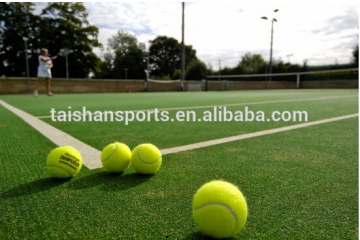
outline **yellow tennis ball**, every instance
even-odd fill
[[[106,146],[103,150],[101,154],[101,160],[104,170],[105,170],[109,172],[118,173],[125,171],[129,166],[131,162],[131,151],[130,149],[127,145],[123,143],[116,142]]]
[[[143,174],[152,174],[156,173],[159,169],[162,163],[162,155],[160,151],[157,147],[152,144],[148,143],[144,143],[146,144],[141,144],[134,148],[132,152],[132,156],[131,161],[134,168],[136,172]]]
[[[197,192],[194,196],[192,210],[193,208],[193,215],[195,222],[200,230],[206,235],[216,238],[227,238],[235,236],[245,225],[248,213],[246,200],[238,188],[232,184],[224,181],[211,181],[211,182],[204,184]]]
[[[47,164],[47,170],[53,177],[58,178],[68,178],[73,177],[77,175],[81,169],[82,165],[82,158],[80,152],[74,148],[70,146],[65,146],[61,147],[58,147],[51,151],[47,157],[46,166]]]

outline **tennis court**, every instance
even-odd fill
[[[233,239],[324,239],[358,239],[358,89],[345,90],[288,90],[200,92],[130,93],[57,94],[51,98],[44,95],[35,98],[29,95],[0,95],[2,101],[35,117],[45,124],[49,125],[100,151],[108,144],[117,141],[127,143],[131,149],[140,143],[151,142],[164,152],[169,149],[242,135],[294,126],[285,131],[258,135],[244,139],[225,142],[164,154],[163,163],[158,173],[148,176],[136,174],[131,166],[122,174],[109,174],[102,169],[99,156],[99,167],[87,167],[85,158],[83,168],[75,178],[65,181],[53,179],[46,171],[45,163],[47,155],[56,145],[4,106],[0,106],[1,152],[0,189],[1,193],[0,239],[40,239],[44,238],[65,239],[75,238],[104,239],[130,238],[137,239],[205,239],[197,228],[192,218],[192,199],[196,191],[206,182],[219,179],[231,182],[239,187],[246,198],[250,213],[245,228]],[[91,114],[96,111],[146,113],[155,109],[168,112],[169,120],[165,121],[152,118],[141,121],[132,121],[102,120],[61,121],[61,112],[82,111],[84,106]],[[306,121],[268,120],[274,111],[281,112],[307,111],[307,123],[332,119],[330,121],[300,128],[294,127]],[[204,111],[214,113],[215,109],[243,113],[243,121],[203,120]],[[246,109],[255,113],[264,112],[265,121],[245,121]],[[176,117],[179,111],[192,111],[196,116],[195,121],[179,121]],[[58,113],[51,117],[51,109]],[[334,118],[348,116],[342,120]]]

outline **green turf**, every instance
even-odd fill
[[[163,165],[155,176],[138,176],[131,167],[122,175],[105,174],[102,169],[90,170],[84,167],[76,178],[69,181],[54,180],[46,173],[44,164],[47,153],[56,146],[20,119],[0,106],[0,163],[2,167],[0,171],[0,239],[77,239],[81,238],[104,239],[130,238],[135,239],[202,239],[191,217],[191,200],[198,188],[206,182],[215,179],[222,179],[238,185],[248,200],[249,217],[245,228],[235,239],[358,239],[358,117],[291,131],[164,156]],[[284,99],[357,95],[358,91],[350,90],[310,91],[265,91],[202,93],[103,94],[56,95],[53,99],[42,96],[35,98],[26,95],[0,96],[1,99],[36,116],[47,115],[51,107],[65,108],[70,105],[74,107],[86,105],[89,109],[100,110],[146,109],[156,107],[179,107],[265,101]],[[120,123],[55,123],[45,119],[49,123],[98,149],[115,140],[123,141],[133,147],[142,142],[150,141],[163,148],[294,124],[281,122],[251,123],[135,123],[125,126]],[[251,105],[251,109],[269,112],[273,110],[307,110],[311,121],[359,112],[357,98],[343,99],[255,105]],[[238,106],[231,109],[243,109],[245,106]]]
[[[248,105],[249,109],[255,112],[261,110],[268,114],[275,110],[281,111],[304,110],[308,112],[309,121],[339,116],[358,112],[357,90],[323,90],[277,91],[254,91],[186,93],[152,93],[146,94],[142,93],[120,94],[60,94],[53,98],[42,96],[35,98],[28,95],[16,96],[12,95],[2,96],[1,99],[36,116],[49,116],[51,108],[67,111],[69,105],[74,110],[80,110],[84,105],[89,111],[120,110],[137,110],[158,108],[189,107],[241,103],[265,102],[279,100],[308,99],[330,97],[349,97],[336,99],[327,99],[315,101],[306,101],[260,104]],[[247,122],[198,122],[194,123],[182,122],[130,122],[128,126],[121,122],[54,122],[49,118],[44,119],[44,121],[68,133],[98,149],[105,147],[109,142],[120,141],[127,143],[130,147],[134,147],[138,144],[144,142],[151,142],[162,148],[174,147],[187,144],[273,128],[300,123],[298,122],[265,122],[261,123]],[[245,106],[232,106],[227,109],[234,111],[239,110],[244,112]],[[211,108],[192,109],[199,117],[204,110],[213,110]],[[170,111],[173,117],[176,111]]]
[[[36,98],[31,95],[1,95],[1,99],[36,116],[45,116],[50,115],[50,108],[65,110],[71,105],[73,109],[85,106],[91,111],[104,109],[109,110],[137,110],[159,108],[167,108],[195,106],[217,105],[238,103],[257,102],[277,100],[284,100],[344,96],[358,95],[358,90],[348,89],[346,90],[295,90],[243,91],[211,92],[200,92],[196,93],[188,92],[143,93],[111,93],[105,94],[101,93],[95,94],[58,94],[54,97],[48,97],[42,93]]]

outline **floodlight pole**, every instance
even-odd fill
[[[184,20],[184,14],[185,4],[186,3],[182,2],[182,35],[181,52],[181,89],[183,85],[183,81],[185,80],[185,52],[184,35],[184,29],[185,25]]]
[[[128,68],[124,68],[125,72],[125,78],[127,81],[127,74]]]
[[[146,62],[147,64],[146,71],[149,75],[147,76],[148,80],[150,78],[149,74],[150,76],[150,71],[149,56],[149,52],[150,50],[146,52]]]
[[[276,20],[278,19],[272,18],[271,23],[271,40],[270,53],[269,70],[269,81],[271,81],[272,67],[272,63],[273,47],[273,23],[278,21]],[[267,20],[269,19],[265,16],[263,17],[260,18],[266,20]],[[275,9],[274,11],[275,13],[279,11],[279,9]]]
[[[66,62],[66,79],[69,79],[69,75],[68,62],[68,55],[74,51],[68,48],[63,48],[63,50],[62,48],[60,52],[63,54],[60,56],[65,56]]]
[[[218,79],[220,82],[221,78],[221,59],[219,59],[219,75]]]
[[[146,62],[146,69],[144,69],[144,71],[146,74],[146,79],[147,81],[150,77],[150,67],[149,60],[149,56],[150,48],[147,52],[145,49],[145,57],[143,61]]]
[[[66,79],[69,79],[69,75],[68,64],[68,55],[66,55]]]
[[[146,73],[145,88],[145,91],[148,91],[148,81],[150,78],[150,70],[149,57],[150,49],[147,49],[149,50],[145,52],[146,54],[146,59],[144,59],[144,63],[146,60],[147,66],[145,70],[144,68],[144,72]]]
[[[25,50],[26,66],[27,78],[28,90],[29,94],[31,91],[29,74],[29,70],[28,55],[27,44],[28,38],[24,37],[23,39],[25,43]]]
[[[274,19],[272,19],[271,24],[271,42],[270,53],[269,72],[270,73],[269,77],[269,81],[271,81],[272,66],[272,62],[273,48],[273,27]]]

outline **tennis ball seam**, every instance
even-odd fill
[[[143,146],[140,146],[140,147],[137,152],[138,159],[144,164],[151,165],[156,163],[162,158],[161,154],[160,156],[156,161],[152,163],[148,163],[143,161],[140,156],[140,151]]]
[[[108,160],[113,156],[117,149],[117,145],[118,144],[114,143],[115,147],[113,151],[106,159],[102,160],[102,162],[106,162]]]
[[[67,170],[61,167],[54,165],[47,165],[47,167],[53,167],[58,168],[65,171],[66,172],[71,176],[73,175]]]
[[[219,206],[224,208],[231,213],[234,218],[235,224],[235,229],[232,231],[234,232],[236,231],[237,225],[237,218],[235,212],[228,206],[223,204],[217,203],[208,203],[210,204],[206,204],[195,209],[193,210],[196,211],[197,211],[205,208],[209,206]]]

